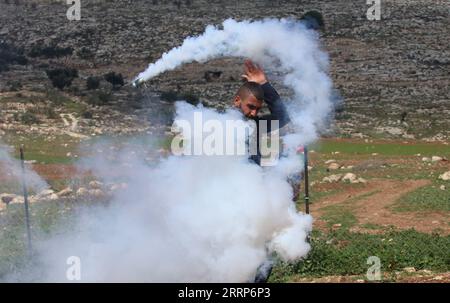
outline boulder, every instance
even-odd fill
[[[346,173],[342,179],[343,182],[355,183],[357,182],[357,178],[355,174],[351,173],[347,173],[347,175]]]
[[[68,187],[62,190],[57,193],[58,196],[63,197],[71,195],[73,193],[73,189],[70,187]]]
[[[322,181],[323,182],[330,183],[334,183],[340,181],[342,177],[342,174],[334,174],[327,177],[324,177]]]
[[[79,196],[86,196],[89,192],[86,188],[82,187],[81,187],[76,191],[76,195]]]
[[[431,161],[434,162],[438,162],[443,161],[443,158],[439,156],[432,156]]]
[[[105,193],[100,189],[90,189],[89,191],[89,195],[96,198],[101,198],[105,197]]]
[[[94,180],[94,181],[89,182],[89,187],[92,189],[101,189],[103,187],[103,183],[99,181]]]
[[[333,162],[328,166],[328,170],[336,170],[340,168],[340,165],[338,163],[334,162]]]
[[[448,171],[444,173],[439,176],[439,179],[446,181],[449,181],[450,179],[450,171]]]

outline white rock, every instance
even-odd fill
[[[101,198],[105,196],[105,193],[100,189],[92,189],[90,190],[89,191],[89,195],[90,195],[96,198]]]
[[[446,190],[446,189],[445,185],[441,185],[440,188],[440,190]]]
[[[347,175],[346,173],[342,179],[343,183],[344,182],[356,183],[357,182],[357,178],[355,174],[351,173],[347,173]]]
[[[406,272],[411,273],[416,272],[416,269],[413,267],[405,267],[403,270]]]
[[[432,160],[428,157],[423,157],[422,160],[424,162],[429,162]]]
[[[36,198],[39,199],[43,199],[48,197],[53,194],[54,194],[54,190],[50,189],[46,189],[44,190],[43,190],[36,195]]]
[[[450,180],[450,171],[448,171],[444,173],[439,176],[439,179],[446,181]]]
[[[323,182],[332,183],[337,182],[342,179],[342,174],[334,174],[327,177],[324,177],[322,181]]]
[[[84,187],[80,187],[76,192],[76,195],[79,196],[84,196],[88,194],[88,190],[85,188]]]
[[[338,163],[334,162],[332,163],[328,166],[329,171],[330,170],[336,170],[340,168],[340,165]]]
[[[89,187],[92,189],[101,189],[103,187],[103,183],[98,181],[93,181],[89,182]]]
[[[361,177],[356,180],[358,181],[354,183],[367,183],[367,180],[363,178],[361,178]]]
[[[70,187],[68,187],[58,192],[57,195],[61,197],[68,196],[72,194],[73,193],[73,189]]]
[[[24,203],[24,197],[22,196],[17,196],[9,203],[13,204],[17,204]]]
[[[438,156],[432,156],[431,161],[434,162],[438,162],[443,160],[443,158]]]

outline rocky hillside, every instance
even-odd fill
[[[222,108],[228,105],[239,84],[241,60],[226,58],[203,65],[190,64],[156,78],[149,83],[150,89],[143,92],[125,85],[137,74],[171,48],[180,44],[186,36],[200,34],[208,24],[220,24],[223,20],[231,17],[239,20],[269,17],[286,17],[301,18],[307,11],[316,10],[323,15],[325,26],[320,32],[323,48],[330,53],[330,74],[344,102],[336,110],[336,123],[330,133],[337,136],[418,138],[426,140],[448,140],[450,136],[450,8],[448,0],[382,0],[381,21],[370,21],[366,19],[367,1],[326,0],[292,1],[236,1],[176,0],[94,1],[82,0],[81,21],[69,21],[66,16],[68,5],[59,1],[0,0],[0,133],[7,131],[30,131],[31,124],[33,131],[44,133],[62,132],[73,136],[121,132],[156,131],[170,121],[173,100],[181,96],[193,102],[201,101],[208,105]],[[280,84],[275,84],[285,93]]]

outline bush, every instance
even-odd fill
[[[55,68],[57,69],[46,70],[46,73],[48,77],[51,81],[53,86],[61,90],[65,87],[70,86],[74,78],[78,77],[78,72],[76,69],[70,68]]]
[[[189,103],[196,106],[199,102],[199,97],[192,92],[186,92],[181,95],[181,99],[184,100]]]
[[[100,90],[92,93],[88,99],[88,103],[92,105],[99,106],[105,105],[109,103],[110,102],[112,98],[112,94],[110,92],[102,91],[104,90]]]
[[[27,58],[23,55],[23,51],[20,49],[14,47],[3,42],[0,42],[0,72],[1,72],[9,70],[9,65],[15,64],[24,65],[28,64],[28,62]]]
[[[20,121],[25,124],[29,125],[34,124],[36,124],[40,122],[38,118],[37,118],[35,114],[28,112],[26,112],[20,115]]]
[[[324,29],[325,25],[323,15],[319,12],[314,10],[306,12],[302,17],[301,20],[303,20],[308,28],[316,30],[323,29]]]
[[[46,96],[49,101],[55,106],[61,106],[67,103],[71,102],[71,99],[63,95],[57,91],[55,90],[49,90],[46,92]]]
[[[160,96],[161,100],[166,101],[173,102],[179,100],[178,94],[176,92],[172,91],[163,91]]]
[[[114,88],[116,88],[124,85],[124,80],[122,74],[118,74],[114,72],[111,72],[104,75],[104,79],[108,82],[112,84]]]
[[[161,100],[165,101],[172,102],[179,100],[184,100],[189,103],[193,105],[197,105],[199,102],[199,97],[192,92],[187,92],[179,94],[179,93],[172,91],[165,91],[167,92],[162,92],[160,96]]]
[[[86,82],[86,86],[88,90],[93,90],[98,88],[100,84],[100,80],[97,77],[91,76],[89,77],[88,77]]]
[[[93,52],[88,49],[89,48],[83,47],[81,49],[76,52],[78,53],[76,53],[78,57],[85,60],[92,59],[94,56]]]
[[[73,51],[73,48],[69,47],[64,47],[64,48],[53,45],[50,46],[34,45],[28,54],[31,57],[36,57],[53,58],[57,58],[65,56],[72,55]]]
[[[87,119],[91,119],[93,118],[93,114],[89,111],[85,111],[81,114],[82,118]]]
[[[7,82],[7,86],[9,86],[9,90],[12,91],[20,91],[18,90],[22,89],[22,85],[20,81],[18,80],[12,80]]]

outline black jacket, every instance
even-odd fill
[[[254,119],[256,123],[257,127],[257,132],[256,136],[257,144],[257,155],[250,155],[250,160],[260,165],[261,161],[260,144],[260,129],[259,124],[263,121],[265,121],[267,128],[267,133],[270,133],[272,131],[271,126],[271,120],[279,120],[279,128],[282,128],[290,122],[290,119],[285,106],[283,102],[282,102],[278,93],[272,86],[268,81],[262,86],[264,93],[264,101],[267,105],[271,113]]]

